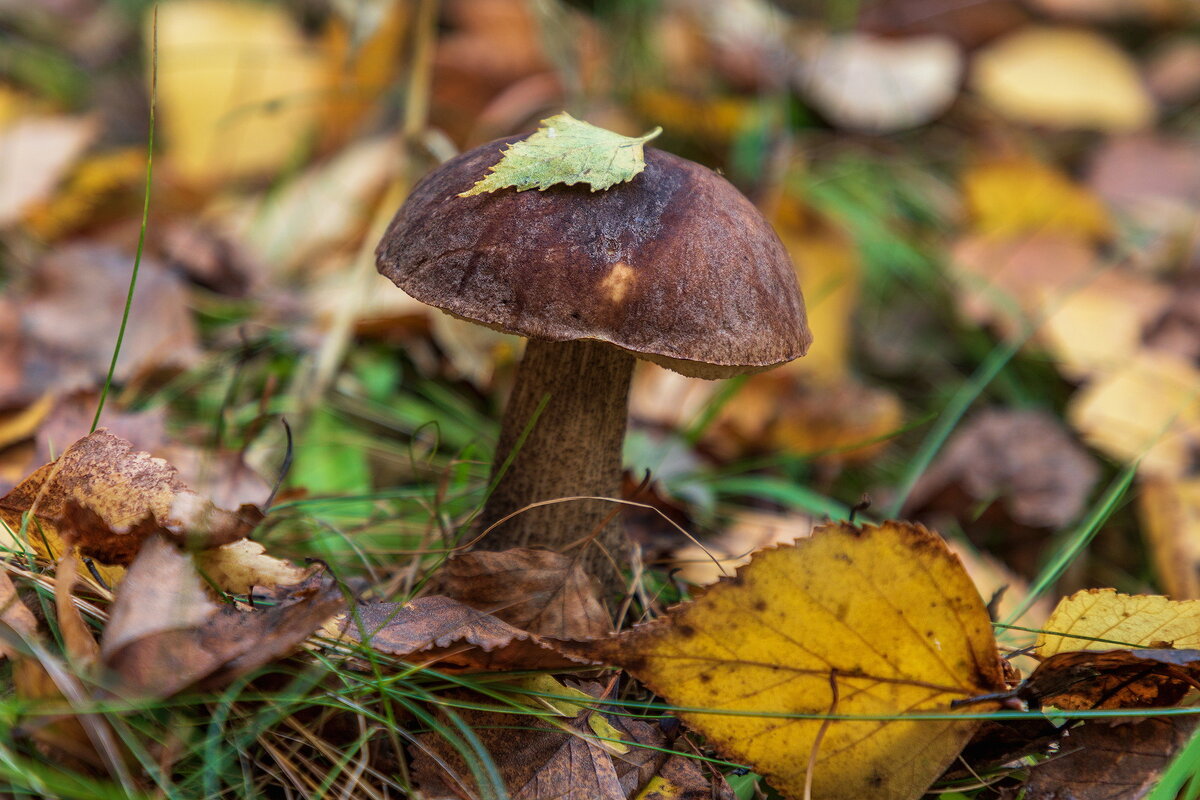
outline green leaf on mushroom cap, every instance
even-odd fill
[[[487,175],[458,196],[463,197],[514,187],[518,192],[534,188],[542,190],[554,185],[588,183],[593,191],[602,190],[630,180],[645,169],[643,144],[661,134],[661,126],[640,137],[627,137],[581,121],[564,112],[541,121],[542,125],[534,134],[509,146],[502,158]]]

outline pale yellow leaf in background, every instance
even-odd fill
[[[862,268],[855,246],[844,233],[815,214],[792,203],[783,202],[774,220],[775,228],[793,261],[799,283],[804,289],[805,304],[810,328],[822,333],[805,358],[790,362],[785,368],[831,380],[846,378],[851,335],[851,315],[857,305],[862,279]]]
[[[88,117],[30,117],[18,119],[0,131],[0,228],[17,222],[28,209],[48,198],[67,171],[99,134],[99,127],[95,119]]]
[[[1093,129],[1116,132],[1140,128],[1153,122],[1156,112],[1152,99],[1141,83],[1136,65],[1129,56],[1109,39],[1090,31],[1049,27],[1025,27],[988,46],[976,55],[971,85],[984,101],[1002,114],[1017,121],[1063,129]]]
[[[1050,233],[1075,235],[1088,239],[1107,239],[1112,233],[1113,226],[1107,209],[1096,196],[1055,168],[1029,158],[985,162],[969,169],[960,177],[973,231],[986,236],[1007,236]]]
[[[1160,582],[1170,596],[1176,599],[1200,599],[1200,478],[1192,477],[1182,480],[1148,479],[1141,482],[1138,508],[1143,530]]]
[[[1200,371],[1188,360],[1166,352],[1143,351],[1117,370],[1096,380],[1072,397],[1067,412],[1068,419],[1090,444],[1119,461],[1130,462],[1140,458],[1139,471],[1142,475],[1172,478],[1182,476],[1191,465],[1191,450],[1200,440]]]
[[[1100,651],[1136,647],[1172,647],[1180,649],[1194,649],[1200,647],[1200,600],[1173,601],[1163,596],[1121,594],[1112,589],[1093,589],[1081,591],[1061,600],[1044,626],[1044,632],[1038,636],[1037,654],[1044,658],[1063,652],[1086,650]]]
[[[810,516],[798,513],[781,514],[763,511],[741,510],[724,526],[719,536],[701,543],[687,543],[674,552],[673,561],[679,565],[678,574],[685,580],[696,585],[706,585],[734,575],[739,567],[750,562],[752,554],[770,545],[789,544],[812,533],[814,521]]]
[[[1166,287],[1134,273],[1114,269],[1100,273],[1084,285],[1066,290],[1048,290],[1039,293],[1042,304],[1041,315],[1045,320],[1038,332],[1039,340],[1056,360],[1059,371],[1071,379],[1080,380],[1115,369],[1129,362],[1142,348],[1143,335],[1147,327],[1161,316],[1172,297]]]
[[[939,537],[916,525],[890,522],[878,527],[829,524],[794,545],[762,552],[732,580],[717,583],[694,602],[676,607],[668,616],[601,643],[600,656],[618,663],[678,707],[746,711],[746,715],[684,712],[680,715],[718,750],[768,776],[773,786],[787,797],[803,797],[807,764],[823,720],[756,716],[752,712],[901,716],[920,711],[949,711],[951,701],[997,690],[1004,686],[988,614],[970,578]],[[961,750],[978,723],[974,721],[924,721],[900,719],[880,721],[834,721],[828,724],[817,752],[812,797],[826,800],[919,798]]]
[[[963,54],[953,39],[938,35],[882,37],[860,31],[815,37],[800,44],[799,86],[806,99],[834,124],[847,129],[876,133],[900,131],[928,123],[947,109],[957,96],[963,69]]]
[[[165,141],[167,159],[182,177],[197,184],[210,185],[231,179],[270,174],[290,163],[308,140],[316,122],[324,92],[322,66],[314,48],[303,38],[284,7],[233,0],[181,0],[158,6],[158,122]]]
[[[499,162],[491,168],[488,174],[459,196],[463,197],[487,193],[510,187],[520,191],[536,188],[542,190],[555,185],[589,184],[593,191],[608,189],[614,185],[631,180],[645,169],[644,144],[659,135],[662,129],[658,128],[640,137],[627,137],[583,122],[564,112],[543,120],[535,133],[508,146]]]

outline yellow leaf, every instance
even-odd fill
[[[1112,233],[1112,224],[1107,210],[1098,198],[1057,170],[1031,159],[1016,159],[986,162],[969,169],[961,178],[973,231],[986,236],[1010,236],[1028,234],[1072,234],[1091,239],[1107,239]]]
[[[508,146],[499,162],[489,170],[488,174],[458,196],[463,197],[492,192],[509,187],[522,191],[535,188],[542,190],[558,184],[569,185],[587,183],[593,191],[608,189],[613,185],[631,180],[645,169],[643,144],[659,135],[662,129],[658,128],[640,137],[627,137],[583,122],[564,112],[543,120],[535,133]]]
[[[140,208],[147,164],[145,148],[135,147],[112,151],[87,158],[80,162],[61,191],[29,209],[25,216],[26,226],[46,240],[59,238],[102,215],[107,219],[112,219]]]
[[[290,562],[267,555],[263,545],[248,539],[243,539],[218,547],[194,552],[197,567],[204,576],[225,591],[235,594],[246,594],[256,589],[263,589],[298,584],[311,574],[312,569],[298,567]]]
[[[1037,641],[1038,655],[1044,658],[1060,653],[1085,650],[1102,651],[1124,648],[1151,647],[1200,648],[1200,601],[1173,601],[1163,596],[1121,594],[1112,589],[1091,589],[1080,591],[1062,600],[1046,623]]]
[[[406,56],[403,45],[408,32],[411,12],[414,7],[412,3],[384,0],[371,3],[356,2],[349,8],[350,18],[336,14],[331,16],[323,34],[322,44],[329,95],[322,109],[320,123],[323,152],[346,143],[368,114],[379,108],[379,97],[393,86],[393,81]],[[341,9],[334,3],[334,11]]]
[[[837,380],[846,376],[851,336],[851,318],[858,301],[862,269],[856,250],[846,236],[814,215],[785,200],[776,216],[775,227],[793,262],[799,283],[803,288],[810,329],[821,331],[821,336],[805,358],[790,362],[785,369]]]
[[[966,573],[939,537],[917,525],[890,522],[878,527],[828,524],[798,543],[761,553],[733,579],[715,585],[693,603],[677,607],[666,617],[601,644],[601,656],[621,665],[677,706],[718,710],[726,713],[681,712],[682,717],[723,753],[764,773],[785,796],[802,797],[808,761],[822,728],[813,779],[813,797],[829,800],[919,797],[955,757],[977,726],[975,720],[921,721],[902,718],[920,711],[949,711],[951,701],[1001,689],[1003,683],[987,610]],[[888,716],[896,719],[854,721],[755,716],[755,712]]]
[[[1156,113],[1152,99],[1141,83],[1135,63],[1110,40],[1089,31],[1033,26],[1022,29],[992,44],[975,56],[972,86],[986,102],[1004,115],[1023,122],[1063,129],[1093,129],[1116,132],[1141,128],[1151,123]]]
[[[308,139],[319,112],[323,86],[320,60],[281,6],[223,0],[181,0],[158,7],[158,92],[159,122],[167,144],[166,151],[176,170],[187,180],[201,184],[214,184],[225,180],[275,172],[290,162]]]
[[[1159,579],[1170,596],[1182,600],[1200,599],[1200,478],[1193,477],[1185,480],[1148,479],[1142,482],[1139,498],[1139,510],[1143,528]]]
[[[1137,274],[1113,269],[1098,274],[1087,283],[1062,293],[1053,289],[1038,292],[1044,321],[1038,332],[1038,338],[1055,359],[1060,372],[1073,380],[1081,380],[1115,369],[1128,362],[1141,350],[1144,331],[1163,313],[1171,298],[1167,288]]]
[[[1142,474],[1170,478],[1182,476],[1191,465],[1191,450],[1200,440],[1200,371],[1188,360],[1166,352],[1143,351],[1113,372],[1088,385],[1071,399],[1067,412],[1068,419],[1090,444],[1116,459],[1127,462],[1140,459],[1139,470]]]

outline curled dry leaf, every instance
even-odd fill
[[[343,636],[385,655],[417,662],[448,671],[470,672],[490,670],[575,668],[588,660],[560,653],[545,639],[510,625],[496,617],[444,596],[427,596],[404,603],[373,603],[363,604],[329,622],[324,629],[333,637]]]
[[[1014,693],[1032,708],[1047,706],[1073,710],[1159,707],[1176,705],[1200,680],[1200,650],[1151,649],[1119,650],[1081,650],[1058,653],[1044,660]]]
[[[476,609],[484,611],[509,624],[534,634],[562,639],[583,640],[598,638],[612,631],[611,619],[599,600],[599,588],[595,578],[588,575],[576,561],[558,552],[528,548],[492,552],[482,551],[459,554],[447,562],[438,573],[437,591]]]
[[[723,710],[724,714],[680,713],[719,750],[768,776],[775,788],[792,797],[803,796],[809,754],[816,751],[812,793],[820,798],[918,798],[961,750],[978,723],[971,721],[923,721],[902,719],[906,713],[949,709],[951,701],[1003,689],[1004,683],[985,605],[964,570],[939,537],[918,525],[890,522],[878,527],[828,524],[795,545],[762,552],[733,579],[714,585],[697,601],[674,608],[668,616],[592,646],[589,653],[622,666],[677,706]],[[755,716],[758,711],[822,715],[831,713],[899,716],[883,721],[832,721]]]
[[[952,487],[963,489],[973,502],[1000,500],[1013,520],[1025,525],[1052,528],[1065,526],[1079,516],[1099,476],[1099,468],[1093,459],[1069,434],[1053,415],[1039,411],[996,410],[980,412],[955,432],[939,458],[921,478],[909,496],[904,510],[909,513],[926,505],[937,495]]]
[[[107,564],[129,564],[147,536],[158,531],[193,546],[212,547],[242,539],[263,517],[256,507],[245,505],[235,512],[218,509],[185,486],[172,466],[143,452],[134,451],[130,443],[101,429],[70,446],[57,461],[40,468],[0,500],[0,515],[15,531],[21,528],[23,514],[31,512],[36,534],[27,536],[31,546],[45,556],[56,558],[64,549],[63,538],[69,535],[77,541],[81,552]]]
[[[291,653],[322,624],[345,605],[336,583],[324,576],[315,576],[281,594],[280,603],[264,610],[215,606],[208,598],[190,556],[158,536],[147,542],[120,586],[101,645],[102,660],[114,677],[110,690],[122,697],[163,698],[192,687],[215,689]]]
[[[1187,742],[1196,726],[1195,718],[1167,717],[1132,720],[1091,720],[1067,733],[1057,756],[1035,766],[1025,787],[1026,800],[1139,800],[1147,796],[1162,776],[1164,770]]]

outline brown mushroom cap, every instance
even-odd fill
[[[379,270],[414,298],[457,316],[507,333],[553,341],[601,340],[692,377],[716,378],[763,370],[804,355],[811,341],[803,303],[788,252],[756,208],[726,180],[705,167],[654,148],[646,148],[646,170],[630,181],[596,193],[585,184],[519,192],[510,190],[459,198],[500,159],[505,145],[523,137],[511,137],[480,146],[443,164],[418,185],[390,225],[377,250]]]

